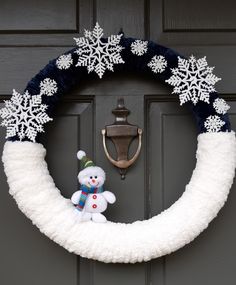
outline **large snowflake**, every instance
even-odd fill
[[[35,95],[31,96],[27,91],[22,95],[14,90],[13,89],[13,94],[10,100],[5,101],[5,107],[0,110],[0,116],[3,120],[1,125],[6,127],[7,131],[6,138],[13,137],[17,135],[20,140],[27,138],[34,142],[36,138],[37,133],[44,132],[43,125],[44,124],[52,120],[46,113],[47,105],[42,104],[42,95]]]
[[[74,52],[79,55],[78,60],[76,66],[86,66],[89,73],[93,71],[97,73],[101,79],[106,69],[113,71],[113,64],[125,63],[121,57],[120,52],[122,51],[123,47],[119,45],[122,34],[118,35],[112,35],[106,39],[102,39],[103,35],[103,30],[97,22],[92,32],[85,29],[84,37],[74,38],[78,47],[80,47]]]
[[[203,101],[209,104],[209,99],[210,93],[215,91],[214,84],[222,79],[215,76],[212,72],[215,67],[209,67],[205,57],[198,59],[191,55],[188,60],[180,57],[178,57],[178,67],[171,69],[173,75],[169,79],[165,81],[174,87],[172,94],[179,94],[180,106],[188,101],[192,101],[194,105],[199,101]]]
[[[206,121],[204,123],[204,127],[206,128],[207,132],[218,132],[220,131],[222,126],[225,125],[225,122],[221,120],[219,116],[215,115],[210,115],[212,116],[207,117]]]

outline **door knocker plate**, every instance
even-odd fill
[[[118,101],[117,106],[112,112],[115,117],[115,121],[113,124],[105,126],[105,129],[102,129],[103,143],[104,150],[107,157],[110,162],[119,169],[120,174],[122,179],[124,179],[128,168],[136,161],[140,153],[142,144],[142,129],[138,128],[138,126],[130,124],[127,119],[131,111],[127,109],[124,104],[124,98],[119,98]],[[116,160],[112,158],[108,151],[106,144],[106,138],[108,138],[112,141],[114,145],[116,150],[117,156]],[[136,152],[133,157],[129,160],[129,148],[132,141],[138,137],[138,146]]]

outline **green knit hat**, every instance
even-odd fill
[[[91,166],[95,166],[94,162],[90,159],[87,157],[85,152],[81,150],[80,149],[77,153],[77,158],[81,161],[81,165],[83,169]]]

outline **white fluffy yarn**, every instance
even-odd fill
[[[56,188],[53,180],[48,171],[47,165],[44,159],[46,151],[42,145],[29,142],[6,142],[3,154],[3,161],[10,188],[10,193],[14,198],[22,212],[46,235],[69,251],[85,257],[105,262],[115,262],[132,263],[145,261],[171,253],[189,243],[203,231],[217,214],[226,201],[233,180],[236,163],[236,147],[235,136],[234,132],[226,133],[206,133],[198,135],[197,165],[183,195],[169,208],[158,215],[148,220],[135,222],[130,224],[108,222],[104,224],[99,224],[91,222],[81,223],[77,222],[77,215],[71,202],[61,196],[60,191]]]

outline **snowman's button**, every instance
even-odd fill
[[[92,197],[93,199],[97,199],[97,195],[93,195]]]
[[[92,206],[94,209],[98,207],[96,206],[98,205],[94,204]]]

